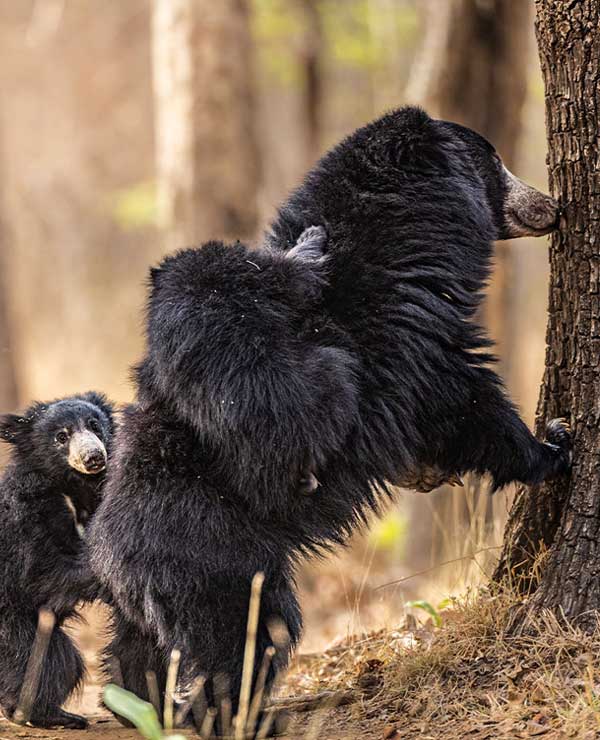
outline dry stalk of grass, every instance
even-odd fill
[[[256,640],[262,588],[264,581],[264,576],[263,572],[257,572],[252,579],[248,618],[246,640],[243,663],[243,668],[238,711],[235,727],[235,740],[244,740],[251,699],[252,685],[256,647]]]
[[[177,682],[177,678],[181,656],[181,652],[177,649],[173,649],[171,653],[170,660],[168,667],[167,675],[164,698],[164,727],[167,731],[173,729],[174,723],[174,698]]]

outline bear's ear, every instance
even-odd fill
[[[326,256],[325,251],[327,243],[327,232],[323,226],[310,226],[303,231],[299,237],[294,247],[284,254],[289,259],[296,260],[307,264],[320,265],[326,260]]]
[[[114,410],[112,404],[103,393],[93,391],[89,391],[80,396],[81,399],[96,406],[101,409],[106,416],[109,422],[111,433],[114,431],[113,426],[113,416]]]
[[[18,445],[31,430],[32,426],[32,419],[28,417],[11,414],[0,415],[0,440],[13,444]]]
[[[396,124],[398,132],[390,143],[390,155],[397,166],[437,166],[446,162],[446,155],[436,127],[436,123],[423,109],[416,107],[407,107],[391,114],[392,118],[397,118]]]

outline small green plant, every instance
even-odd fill
[[[104,690],[104,702],[112,711],[132,722],[143,737],[149,740],[185,740],[184,736],[179,734],[164,734],[155,709],[151,704],[140,699],[132,693],[113,684],[108,684]]]
[[[439,612],[430,602],[423,600],[413,600],[415,601],[410,601],[405,604],[405,607],[415,608],[420,609],[424,611],[430,615],[434,624],[438,628],[442,626],[442,618]]]

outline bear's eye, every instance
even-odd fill
[[[55,438],[56,442],[60,444],[64,444],[68,441],[69,437],[68,433],[64,430],[60,430],[56,435]]]
[[[101,433],[101,428],[100,424],[96,419],[92,418],[88,421],[88,426],[90,430],[97,434]]]

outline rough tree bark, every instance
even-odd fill
[[[211,238],[235,239],[253,237],[257,227],[257,195],[259,175],[259,157],[254,127],[253,72],[247,0],[154,0],[153,27],[153,54],[159,218],[161,225],[166,228],[170,246],[182,246]]]
[[[536,29],[546,93],[546,117],[549,153],[548,163],[551,193],[559,200],[564,213],[561,229],[552,238],[546,366],[537,413],[536,432],[541,433],[548,418],[567,415],[574,431],[574,463],[571,478],[519,491],[506,529],[504,551],[495,577],[499,579],[515,571],[530,576],[533,559],[540,546],[549,547],[540,584],[532,599],[532,609],[543,605],[561,612],[569,619],[578,618],[586,626],[596,626],[596,618],[590,611],[600,608],[600,287],[600,179],[598,174],[600,109],[600,0],[584,0],[566,3],[562,0],[536,0]],[[520,585],[531,587],[531,579],[525,578]]]

